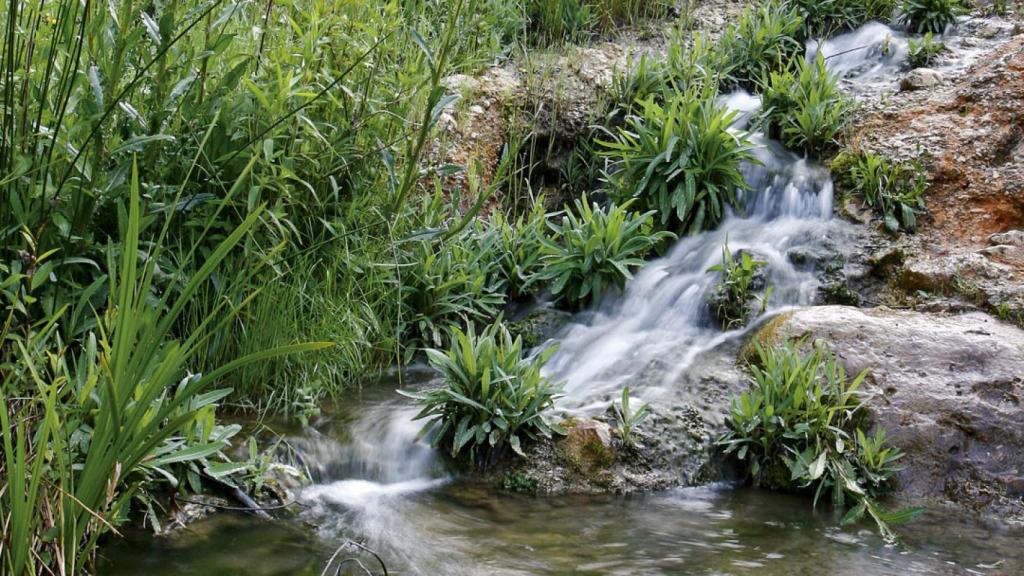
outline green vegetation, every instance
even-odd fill
[[[925,172],[920,162],[890,163],[878,154],[867,152],[843,152],[829,164],[840,190],[851,192],[860,197],[883,217],[884,226],[891,234],[903,230],[913,233],[916,229],[916,216],[925,211],[924,194],[927,183]]]
[[[890,21],[896,9],[896,0],[791,0],[795,7],[802,13],[807,37],[827,37],[839,32],[852,29],[872,20],[885,23]]]
[[[551,294],[573,306],[581,306],[588,303],[599,304],[607,292],[621,290],[636,268],[643,264],[643,257],[662,241],[674,237],[670,232],[652,230],[653,212],[639,213],[628,211],[629,203],[621,206],[613,205],[606,210],[581,198],[575,202],[575,210],[567,210],[560,223],[549,223],[555,237],[543,241],[541,270],[537,275],[538,280],[549,282]]]
[[[636,410],[632,409],[630,403],[630,392],[628,386],[623,389],[620,404],[612,403],[612,409],[615,416],[616,430],[622,442],[626,446],[631,446],[634,444],[633,431],[649,416],[649,405],[645,404]]]
[[[911,38],[908,42],[910,64],[912,68],[926,67],[931,65],[940,54],[945,53],[947,49],[944,43],[934,41],[932,32],[927,32],[919,39],[915,39]]]
[[[756,484],[771,489],[813,491],[815,506],[823,494],[829,494],[835,509],[849,508],[842,523],[854,522],[866,514],[875,521],[882,535],[889,541],[897,538],[890,525],[909,520],[920,511],[913,508],[888,513],[875,502],[899,469],[896,464],[903,453],[885,446],[885,433],[879,429],[874,436],[867,436],[861,428],[862,409],[856,393],[866,374],[862,372],[851,380],[830,352],[820,347],[806,353],[800,353],[801,342],[791,342],[777,347],[765,347],[755,343],[757,358],[750,366],[752,387],[734,400],[729,419],[730,430],[720,441],[726,452],[747,463],[749,472]]]
[[[727,83],[752,88],[758,80],[770,73],[789,69],[795,61],[800,60],[804,51],[802,27],[804,20],[799,10],[789,2],[773,2],[764,3],[760,8],[752,8],[741,13],[738,21],[720,41],[719,48],[723,55],[722,59],[725,66],[722,74]]]
[[[770,137],[780,139],[787,147],[820,157],[837,146],[839,135],[849,122],[853,102],[839,89],[837,80],[826,68],[820,53],[812,64],[801,60],[794,71],[773,72],[763,81],[762,108],[759,120],[764,130]]]
[[[443,447],[454,458],[468,456],[469,462],[486,468],[507,448],[521,455],[525,442],[560,431],[558,427],[547,422],[544,415],[557,397],[559,388],[540,374],[541,368],[555,349],[550,347],[536,357],[524,358],[521,338],[514,338],[500,321],[487,327],[478,335],[473,324],[469,324],[468,332],[454,328],[451,348],[446,351],[431,349],[426,351],[431,365],[445,377],[446,383],[421,395],[409,395],[425,406],[415,419],[429,419],[421,433],[436,447]]]
[[[755,260],[749,251],[740,251],[736,258],[726,242],[722,249],[722,263],[707,269],[709,273],[718,272],[721,278],[709,302],[714,316],[724,329],[729,330],[747,325],[752,316],[756,317],[765,311],[772,292],[772,286],[765,286],[764,278],[759,278],[759,271],[767,265],[766,261]],[[762,296],[756,293],[763,289]],[[751,307],[756,300],[757,306]]]
[[[748,135],[729,130],[736,114],[715,103],[713,90],[704,89],[691,91],[672,97],[663,107],[652,98],[639,102],[640,113],[627,117],[627,127],[620,128],[612,140],[599,142],[605,149],[602,153],[615,163],[606,177],[618,202],[635,200],[641,208],[656,211],[663,225],[683,233],[695,233],[717,225],[729,208],[741,209],[742,191],[748,189],[739,167],[742,161],[754,161]]]
[[[954,23],[957,17],[966,11],[960,0],[903,0],[900,6],[899,22],[914,32],[920,34],[928,32],[942,34],[948,26]]]
[[[610,30],[619,25],[634,23],[643,18],[662,17],[668,13],[671,3],[660,0],[524,0],[529,33],[529,37],[534,44],[553,44],[565,41],[576,42],[584,41],[598,32]]]

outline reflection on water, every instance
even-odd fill
[[[104,551],[114,564],[103,568],[101,574],[189,574],[219,576],[242,573],[252,576],[319,573],[323,563],[343,537],[365,538],[385,559],[393,573],[433,575],[685,574],[832,575],[870,576],[920,574],[1020,574],[1024,567],[1024,552],[1019,545],[1021,534],[983,526],[933,511],[904,529],[906,549],[885,546],[867,525],[841,529],[832,513],[812,511],[807,499],[746,489],[713,488],[683,489],[639,497],[582,497],[539,499],[495,494],[479,487],[455,483],[416,493],[382,495],[374,507],[330,501],[302,518],[321,523],[316,535],[298,522],[273,525],[243,516],[223,515],[200,523],[184,534],[156,540],[142,535]]]

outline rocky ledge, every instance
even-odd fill
[[[940,501],[961,506],[1014,523],[1024,522],[1024,331],[983,313],[944,316],[884,308],[862,309],[843,306],[823,306],[796,310],[776,318],[754,337],[766,341],[800,338],[825,343],[844,363],[849,373],[869,372],[861,391],[872,424],[884,427],[893,444],[906,453],[895,498],[909,502]]]

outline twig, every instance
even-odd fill
[[[326,576],[338,555],[347,547],[351,545],[372,555],[380,565],[383,571],[383,576],[388,576],[389,573],[385,564],[379,555],[371,549],[362,544],[351,539],[346,539],[334,552],[328,560],[319,576]],[[372,574],[357,558],[346,558],[339,563],[335,572],[336,575],[340,573],[341,566],[345,563],[351,561],[355,562],[368,574]]]

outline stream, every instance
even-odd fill
[[[155,538],[140,530],[102,550],[102,574],[286,575],[320,574],[328,558],[347,537],[357,540],[381,554],[393,574],[451,575],[662,574],[826,574],[867,576],[895,574],[1015,574],[1024,569],[1020,533],[936,507],[902,529],[903,546],[887,546],[868,523],[842,527],[833,511],[812,509],[809,499],[723,484],[628,496],[527,497],[498,491],[452,474],[434,451],[415,439],[421,423],[410,420],[418,409],[394,392],[396,381],[387,379],[350,396],[314,429],[296,430],[287,438],[309,470],[314,483],[299,494],[302,510],[294,519],[271,523],[238,514],[217,514],[169,537]],[[747,165],[745,176],[751,187],[746,215],[729,215],[716,230],[680,240],[667,255],[644,266],[620,297],[576,316],[557,336],[559,348],[545,369],[548,376],[565,384],[557,409],[565,414],[602,413],[627,384],[637,398],[658,407],[694,400],[695,391],[679,383],[693,364],[716,361],[736,350],[721,344],[743,338],[743,331],[723,332],[714,326],[705,302],[717,279],[705,270],[720,262],[726,240],[731,250],[749,250],[767,262],[772,293],[768,314],[813,303],[820,285],[813,265],[826,237],[840,253],[854,226],[832,217],[833,189],[827,170],[759,137],[756,154],[762,165]],[[906,57],[906,40],[878,23],[821,46],[826,54],[849,50],[847,46],[886,43],[887,50],[850,50],[828,63],[837,72],[877,80],[894,74]],[[757,97],[737,92],[722,99],[739,113],[738,130],[759,104]],[[402,384],[410,390],[439,384],[428,370],[413,369]],[[372,556],[357,554],[365,565],[372,568]]]

